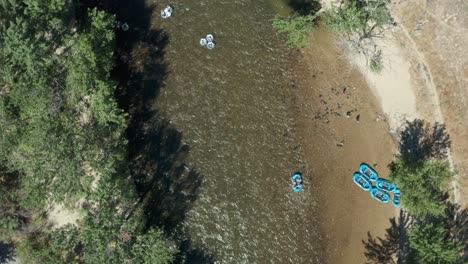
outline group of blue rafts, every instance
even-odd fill
[[[400,206],[401,197],[401,193],[397,186],[386,179],[380,178],[377,172],[373,168],[366,164],[362,163],[359,168],[359,172],[355,172],[353,176],[353,181],[362,189],[370,192],[371,196],[382,203],[387,203],[391,201],[390,193],[393,193],[393,205],[397,207]],[[375,181],[375,186],[373,185]]]

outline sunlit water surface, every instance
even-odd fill
[[[179,0],[173,3],[175,13],[169,20],[157,19],[158,26],[169,34],[170,42],[166,49],[166,58],[169,73],[155,105],[183,132],[183,140],[191,146],[189,165],[198,169],[204,178],[199,197],[189,212],[184,225],[194,244],[212,254],[219,263],[321,263],[320,258],[322,248],[317,223],[315,197],[311,190],[313,180],[311,175],[305,175],[306,186],[301,193],[294,193],[289,185],[290,176],[294,171],[307,169],[302,160],[301,142],[296,132],[295,97],[288,71],[288,51],[271,26],[271,22],[276,13],[288,12],[287,6],[279,0],[260,1],[248,0],[204,0],[200,1]],[[214,33],[217,47],[211,51],[199,46],[199,39],[209,33]]]

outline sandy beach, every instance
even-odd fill
[[[445,124],[452,140],[450,161],[456,175],[451,187],[452,200],[465,208],[468,206],[468,164],[467,160],[468,154],[467,142],[468,128],[468,105],[466,101],[468,97],[468,52],[465,47],[468,40],[468,2],[463,0],[445,1],[407,0],[393,0],[390,6],[399,30],[398,39],[403,55],[410,63],[411,79],[416,96],[417,113],[424,119],[431,122],[441,122]]]
[[[461,57],[456,58],[455,54],[463,54],[459,45],[467,34],[449,34],[466,32],[466,20],[456,20],[459,12],[455,10],[453,5],[432,6],[424,1],[394,1],[392,7],[398,26],[389,30],[384,39],[377,41],[382,50],[384,69],[378,73],[372,72],[363,57],[348,50],[331,34],[321,30],[312,35],[310,45],[302,50],[297,68],[300,89],[299,96],[302,106],[305,153],[314,181],[319,182],[316,189],[322,199],[320,206],[321,229],[327,249],[328,263],[366,263],[364,243],[369,235],[382,237],[389,224],[389,219],[399,214],[399,208],[380,204],[352,183],[351,177],[362,161],[375,166],[381,177],[387,178],[389,171],[387,167],[397,153],[398,134],[406,122],[419,118],[431,123],[438,122],[446,124],[453,141],[449,160],[457,176],[451,184],[452,200],[466,207],[466,163],[464,163],[466,139],[462,137],[467,131],[467,122],[461,122],[461,113],[465,109],[466,85],[466,65]],[[453,49],[461,53],[451,52],[440,47],[448,41],[454,41]],[[440,50],[445,57],[438,56]],[[411,14],[410,10],[418,11]]]
[[[323,30],[319,30],[312,35],[310,45],[301,51],[297,72],[304,73],[297,78],[300,87],[299,96],[302,105],[303,125],[305,153],[311,173],[318,184],[314,188],[320,195],[321,229],[327,249],[328,263],[366,263],[363,242],[367,241],[369,233],[373,236],[382,236],[389,225],[389,219],[398,215],[399,209],[389,204],[381,204],[370,197],[369,193],[363,191],[352,183],[351,177],[363,161],[376,168],[382,178],[388,178],[389,171],[387,167],[397,153],[397,142],[398,132],[406,120],[412,120],[419,117],[414,90],[410,73],[410,64],[405,58],[396,38],[392,37],[383,41],[385,67],[381,73],[372,73],[362,58],[348,51],[338,44],[335,36]]]

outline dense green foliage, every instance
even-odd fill
[[[0,240],[7,239],[15,235],[16,231],[20,229],[27,215],[21,208],[19,204],[19,198],[20,194],[17,186],[16,175],[7,174],[2,171],[2,168],[0,168],[0,210],[1,214],[0,221]]]
[[[346,35],[352,48],[365,57],[371,70],[378,73],[383,69],[382,52],[374,41],[375,38],[383,36],[383,32],[394,22],[387,6],[389,0],[346,0],[341,3],[339,7],[334,7],[326,11],[324,15],[327,27],[339,33]]]
[[[392,171],[390,177],[399,187],[402,191],[402,205],[413,214],[421,218],[428,216],[435,216],[439,217],[444,214],[445,206],[443,199],[444,193],[447,192],[449,180],[454,176],[446,159],[450,143],[450,138],[446,130],[444,125],[437,123],[432,125],[421,120],[417,119],[411,122],[407,122],[405,127],[400,136],[400,149],[397,161],[391,164]]]
[[[164,238],[163,234],[159,231],[151,229],[147,232],[140,232],[139,222],[130,220],[126,221],[116,217],[109,209],[107,212],[103,212],[87,217],[84,224],[79,228],[72,225],[68,225],[50,232],[34,233],[28,239],[21,242],[18,250],[24,261],[28,263],[157,263],[164,264],[171,263],[174,259],[174,251]]]
[[[362,38],[367,38],[372,37],[374,30],[379,29],[389,24],[391,20],[391,16],[387,7],[389,0],[347,0],[338,8],[333,8],[326,13],[327,25],[332,29],[338,32],[349,34],[356,33]]]
[[[308,35],[315,27],[314,22],[317,16],[311,15],[301,16],[295,15],[297,16],[285,17],[287,18],[276,16],[273,22],[273,26],[279,33],[283,33],[287,34],[287,44],[289,48],[301,48],[306,43]]]
[[[2,62],[0,69],[2,73],[0,86],[7,91],[0,99],[2,122],[0,126],[2,134],[0,161],[7,165],[8,169],[19,172],[23,175],[22,183],[26,196],[23,202],[26,207],[42,207],[46,200],[61,201],[67,198],[71,199],[89,192],[93,180],[90,171],[97,175],[112,173],[116,166],[123,159],[125,120],[122,111],[117,108],[113,95],[114,86],[109,79],[109,72],[112,66],[113,35],[112,26],[113,18],[104,13],[93,10],[89,15],[88,24],[77,34],[64,30],[65,20],[60,24],[60,19],[66,12],[65,4],[33,4],[26,0],[23,5],[18,4],[14,21],[4,24],[0,32],[0,37],[3,47],[0,54]],[[66,53],[58,55],[56,50],[61,47],[68,49]],[[38,17],[30,17],[37,13]]]
[[[413,228],[410,234],[410,246],[415,252],[418,260],[422,263],[428,264],[451,263],[457,263],[458,257],[458,253],[461,248],[461,246],[456,243],[448,241],[447,237],[448,235],[446,230],[441,224],[430,223],[425,225],[420,224],[416,224]]]
[[[424,217],[428,215],[440,216],[444,214],[445,207],[442,202],[443,193],[446,191],[447,185],[453,175],[450,170],[449,163],[437,161],[426,161],[417,166],[409,164],[400,159],[395,163],[394,170],[390,175],[390,177],[397,185],[401,190],[404,195],[402,195],[402,205],[412,213],[419,217]]]
[[[0,178],[0,223],[2,227],[2,238],[20,240],[18,252],[26,263],[122,263],[126,260],[130,263],[169,263],[173,260],[174,252],[162,233],[153,229],[147,231],[142,225],[143,214],[135,206],[138,201],[134,184],[129,178],[126,156],[126,115],[118,106],[114,97],[115,85],[109,76],[114,64],[114,17],[95,9],[89,10],[84,17],[76,18],[74,13],[75,5],[80,5],[79,1],[0,0],[0,127],[0,164],[5,168],[0,173],[9,175],[7,182]],[[47,207],[61,203],[73,209],[80,198],[84,199],[87,205],[83,218],[78,225],[70,225],[52,230],[47,223]]]
[[[397,234],[392,241],[381,240],[381,245],[376,245],[375,241],[368,242],[368,249],[379,248],[396,248],[395,253],[405,247],[404,252],[394,256],[382,253],[370,254],[375,259],[383,258],[392,260],[395,256],[401,262],[434,264],[439,263],[459,263],[464,239],[459,234],[466,226],[462,219],[466,217],[464,212],[451,205],[447,200],[448,184],[453,176],[449,164],[446,160],[450,143],[450,138],[445,129],[444,125],[437,123],[432,125],[421,120],[417,119],[411,122],[407,121],[406,126],[400,135],[400,148],[397,160],[390,165],[391,171],[390,178],[401,190],[402,205],[409,213],[410,218],[401,217],[400,227],[395,226],[395,232],[388,231],[388,237]],[[402,228],[408,228],[409,239],[405,239],[406,232],[398,234]],[[390,247],[395,241],[401,243]],[[413,225],[408,223],[415,221]]]

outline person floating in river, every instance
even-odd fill
[[[115,26],[117,30],[119,30],[128,31],[129,29],[129,25],[125,22],[116,21],[116,25]]]
[[[291,182],[290,184],[294,191],[296,192],[300,192],[302,190],[303,184],[302,174],[299,172],[297,172],[292,175]]]
[[[168,18],[172,16],[173,10],[172,6],[169,5],[165,7],[166,8],[161,11],[161,17],[164,19]]]
[[[290,185],[294,188],[302,186],[302,179],[297,179],[299,180],[292,180]]]
[[[122,30],[124,31],[128,31],[129,30],[129,26],[125,21],[122,25]]]

